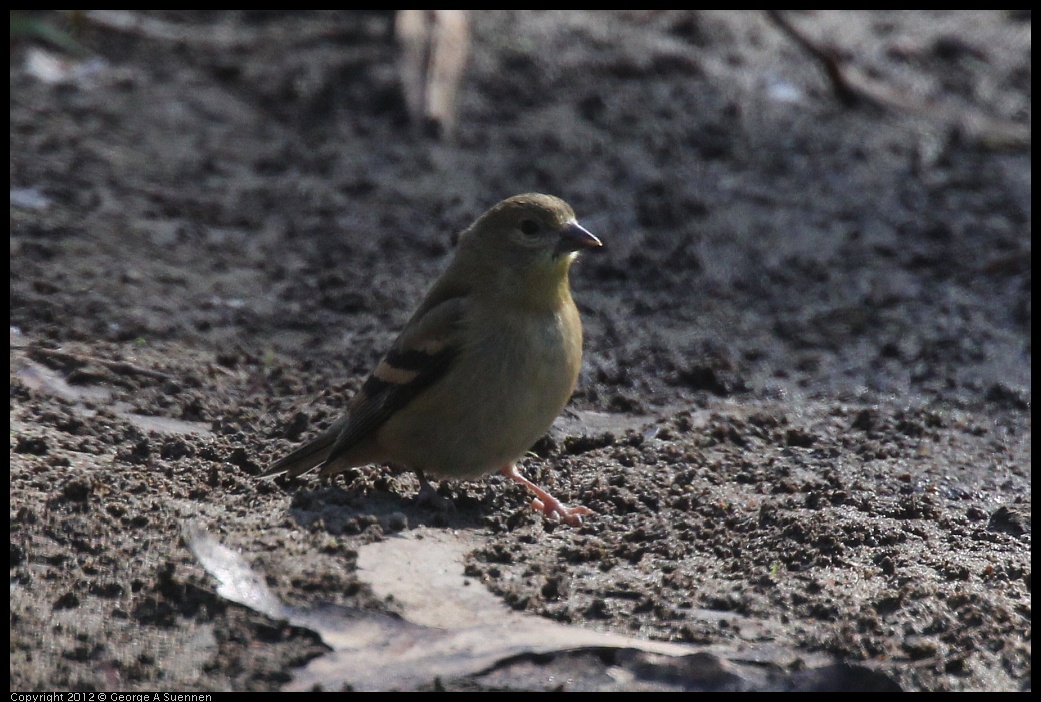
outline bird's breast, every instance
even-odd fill
[[[390,419],[379,431],[379,441],[393,460],[437,477],[475,478],[515,461],[545,433],[570,397],[578,376],[581,359],[581,326],[574,304],[569,300],[557,310],[541,313],[528,312],[506,315],[500,310],[477,308],[473,317],[464,320],[463,345],[449,373]],[[481,314],[493,315],[491,319],[481,318]]]

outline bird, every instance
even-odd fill
[[[510,197],[492,207],[458,236],[455,254],[385,354],[347,406],[347,413],[322,433],[274,463],[263,475],[300,476],[316,468],[320,477],[333,476],[358,465],[389,464],[414,470],[419,478],[422,492],[434,493],[426,478],[471,480],[497,471],[533,492],[532,508],[566,524],[579,525],[592,509],[565,504],[518,472],[517,461],[543,436],[569,400],[577,384],[582,356],[582,324],[570,291],[569,270],[581,251],[602,249],[602,241],[580,225],[571,206],[556,196],[528,193]]]

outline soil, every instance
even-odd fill
[[[58,48],[36,34],[11,39],[11,688],[18,690],[266,690],[289,684],[295,668],[328,650],[314,634],[226,601],[186,547],[183,530],[193,523],[249,554],[283,602],[395,612],[358,574],[358,549],[419,527],[464,532],[479,545],[467,555],[466,575],[517,610],[594,630],[738,650],[767,645],[829,658],[875,671],[905,690],[1024,690],[1030,688],[1031,18],[1029,11],[792,13],[788,20],[843,63],[921,109],[839,99],[820,64],[762,13],[670,11],[589,12],[491,11],[471,14],[471,56],[460,90],[455,138],[438,139],[411,125],[399,84],[391,16],[384,14],[244,11],[28,16],[75,39],[86,54]],[[607,249],[579,260],[571,279],[587,332],[580,386],[561,420],[521,466],[545,488],[597,512],[577,528],[550,522],[530,510],[524,489],[501,478],[441,484],[450,512],[415,503],[416,478],[379,467],[358,469],[333,484],[258,479],[272,460],[337,417],[451,254],[451,237],[501,198],[531,190],[563,196]],[[436,682],[449,690],[515,686],[462,679]]]

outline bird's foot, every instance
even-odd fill
[[[422,473],[417,471],[417,475],[420,482],[420,489],[415,499],[415,505],[430,507],[439,512],[446,513],[453,511],[456,507],[451,499],[438,494],[436,488],[428,481]]]
[[[520,474],[515,465],[509,465],[500,470],[502,474],[511,479],[522,484],[535,494],[536,498],[531,503],[532,508],[541,512],[551,519],[557,519],[572,526],[578,526],[582,524],[582,516],[596,513],[592,510],[583,506],[568,506]]]
[[[542,512],[550,519],[557,519],[571,526],[581,526],[583,515],[590,515],[596,513],[592,510],[584,506],[568,506],[556,499],[550,496],[550,501],[546,502],[539,498],[534,499],[531,504],[534,510]]]

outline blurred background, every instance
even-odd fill
[[[49,571],[55,588],[27,597],[11,635],[39,652],[37,611],[82,611],[99,587],[101,620],[53,635],[78,651],[73,631],[111,642],[111,609],[141,607],[133,582],[168,584],[147,548],[183,565],[175,548],[178,518],[158,494],[217,509],[223,499],[275,500],[251,478],[273,454],[338,413],[450,256],[452,236],[505,196],[536,190],[563,197],[607,249],[576,264],[571,281],[586,327],[584,374],[568,415],[588,434],[581,445],[553,436],[538,449],[542,458],[605,449],[602,463],[573,465],[598,511],[648,519],[670,501],[644,502],[656,485],[624,487],[634,460],[611,443],[636,426],[647,441],[679,440],[688,468],[715,442],[734,452],[711,470],[723,480],[770,486],[785,471],[761,468],[769,445],[786,467],[793,447],[828,465],[873,466],[829,492],[822,504],[877,506],[876,475],[908,477],[892,489],[893,500],[936,494],[971,526],[1016,496],[1029,498],[1031,323],[1031,15],[1029,11],[620,11],[150,12],[74,11],[11,13],[11,296],[12,364],[12,513],[35,504],[98,504],[100,485],[147,501],[79,517],[85,540],[99,539],[100,575],[79,572],[72,546],[23,513],[12,524],[12,563],[30,581]],[[1014,636],[997,624],[983,635],[923,649],[941,663],[900,675],[908,688],[931,689],[1029,687],[1029,656],[1014,644],[948,668],[947,650]],[[15,681],[132,679],[129,652],[11,659]],[[920,655],[895,628],[854,636],[837,625],[812,640],[858,658]],[[667,623],[652,606],[640,611],[594,608],[610,626],[648,618],[649,635],[713,641],[718,634]],[[149,434],[139,417],[185,421],[208,434],[176,438]],[[696,530],[676,537],[680,574],[706,537]],[[721,573],[747,572],[748,543],[722,556]],[[101,476],[65,494],[81,459]],[[166,657],[135,667],[145,688]],[[940,519],[918,504],[885,512]],[[536,583],[525,601],[536,612],[547,597]],[[862,568],[877,568],[892,552],[870,551]],[[126,540],[120,535],[134,515],[151,515]],[[615,530],[658,538],[627,521]],[[694,602],[718,606],[741,591]],[[683,511],[705,504],[685,493]],[[713,505],[743,504],[731,495]]]

